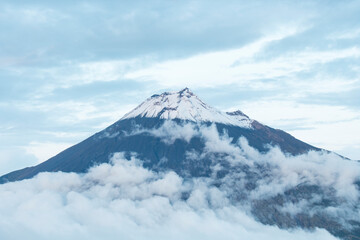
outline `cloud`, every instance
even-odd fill
[[[53,84],[47,84],[46,87],[50,89],[63,88],[68,88],[81,85],[89,84],[95,82],[105,82],[118,81],[124,80],[124,74],[132,69],[136,69],[145,64],[147,60],[146,56],[140,58],[136,58],[123,60],[119,60],[97,61],[86,62],[66,64],[64,66],[56,67],[49,69],[40,69],[37,73],[39,76],[51,78],[53,80]]]
[[[262,154],[250,146],[245,138],[240,138],[236,144],[233,144],[233,139],[228,137],[227,132],[219,133],[215,124],[209,126],[189,123],[186,123],[186,128],[192,127],[193,131],[186,137],[189,142],[194,136],[202,139],[204,143],[204,147],[200,152],[194,151],[187,152],[186,157],[193,161],[203,161],[210,158],[212,161],[213,178],[219,170],[229,169],[229,165],[223,163],[228,163],[233,168],[223,182],[227,192],[233,192],[234,188],[244,192],[245,184],[250,183],[257,186],[245,194],[247,201],[255,201],[261,199],[270,199],[289,190],[302,186],[319,186],[331,196],[344,204],[338,207],[338,214],[342,214],[345,212],[352,212],[351,218],[356,218],[352,206],[360,199],[360,193],[355,183],[360,180],[360,166],[357,161],[345,160],[336,154],[331,152],[321,151],[317,152],[311,151],[306,154],[296,156],[286,155],[277,147],[272,147],[268,146],[269,152]],[[171,144],[177,139],[185,140],[180,134],[183,123],[175,127],[161,127],[147,131],[136,132],[133,134],[138,134],[146,132],[151,134],[157,137],[168,136],[167,138],[172,139]],[[304,204],[299,198],[299,203],[290,203],[282,208],[290,213],[296,213],[296,208],[301,209]],[[309,204],[309,211],[315,211],[313,206],[322,201],[324,196],[314,196],[306,202]],[[246,177],[254,174],[258,177],[254,180]],[[241,169],[250,169],[251,174]],[[320,212],[327,212],[327,210],[320,210]],[[196,200],[200,205],[204,204]]]
[[[271,239],[336,239],[327,232],[319,229],[312,232],[308,232],[297,229],[292,231],[281,230],[276,227],[263,225],[255,221],[240,208],[229,204],[225,193],[214,187],[209,187],[207,181],[202,179],[196,179],[192,182],[187,182],[174,172],[156,173],[142,167],[140,161],[134,157],[130,160],[124,159],[121,154],[115,154],[111,164],[103,164],[90,169],[88,173],[82,175],[73,173],[42,173],[31,179],[18,182],[4,184],[0,186],[0,195],[2,202],[0,209],[0,238],[13,239],[46,239],[51,235],[53,239],[112,239],[116,238],[137,239],[182,239],[186,238],[207,239],[237,239],[241,238],[252,239],[266,238]],[[181,197],[183,192],[189,192],[191,196],[186,200]]]
[[[50,24],[52,25],[59,21],[70,17],[65,14],[56,10],[51,8],[30,6],[28,7],[11,7],[7,6],[7,7],[2,8],[2,13],[0,14],[0,18],[4,18],[7,22],[10,19],[21,24],[29,26],[33,26],[45,24],[45,25]]]
[[[260,119],[264,123],[275,128],[283,129],[299,139],[315,146],[334,151],[342,151],[343,149],[352,145],[354,153],[350,156],[349,154],[344,154],[348,157],[357,159],[360,153],[355,149],[360,143],[360,139],[358,135],[352,133],[360,131],[360,115],[357,109],[352,108],[345,105],[335,105],[308,103],[299,103],[294,100],[281,101],[275,98],[257,101],[243,101],[237,108],[241,109],[251,117],[255,119]]]
[[[36,165],[38,162],[38,160],[34,155],[27,153],[25,149],[21,146],[14,146],[12,147],[0,147],[0,175],[3,175],[10,172],[30,166]]]
[[[353,29],[349,30],[341,31],[330,34],[329,38],[332,39],[339,40],[339,39],[343,40],[344,39],[351,39],[358,38],[360,35],[360,30],[358,27],[357,29]]]
[[[51,122],[54,122],[62,124],[68,124],[72,125],[91,121],[93,120],[106,119],[107,123],[102,124],[109,124],[117,120],[122,116],[130,109],[135,105],[130,104],[128,105],[123,105],[123,109],[120,109],[116,114],[113,109],[116,109],[117,104],[116,102],[110,103],[105,106],[99,104],[96,100],[80,101],[71,100],[61,101],[53,101],[45,102],[47,101],[34,100],[26,102],[14,102],[13,105],[18,109],[24,111],[30,112],[45,113],[48,119],[51,119]]]
[[[65,2],[59,3],[43,1],[23,4],[11,1],[5,1],[0,4],[1,13],[0,17],[4,24],[0,25],[6,33],[0,40],[1,43],[10,43],[3,54],[8,58],[27,56],[26,61],[13,61],[15,67],[23,66],[41,67],[45,65],[52,66],[67,62],[71,65],[80,61],[87,62],[95,60],[126,59],[147,55],[154,55],[164,59],[188,56],[198,53],[222,49],[227,49],[242,45],[256,38],[264,32],[273,32],[285,18],[289,22],[301,22],[310,17],[310,8],[303,6],[285,6],[281,3],[263,4],[260,10],[254,3],[231,1],[226,4],[215,3],[185,1],[174,4],[163,4],[159,2],[151,2],[141,1],[136,3],[91,1],[91,3],[75,3]],[[36,49],[46,49],[45,54],[31,58],[28,54]],[[271,11],[275,4],[280,12]],[[27,45],[20,42],[25,36],[27,40]]]
[[[155,81],[164,86],[179,87],[179,86],[188,85],[196,87],[216,86],[219,84],[228,84],[234,82],[239,82],[240,78],[243,82],[249,79],[246,77],[241,77],[241,70],[235,65],[240,65],[240,61],[247,63],[268,44],[274,41],[293,35],[297,30],[289,27],[278,31],[278,33],[267,35],[241,48],[223,51],[220,51],[197,55],[186,59],[167,61],[162,63],[158,63],[151,67],[127,73],[124,77],[141,81]]]
[[[351,77],[347,78],[343,77],[342,78],[338,78],[322,74],[314,76],[311,77],[311,84],[308,83],[309,79],[302,79],[302,81],[297,81],[294,79],[285,83],[289,88],[293,89],[297,89],[296,94],[299,96],[303,95],[305,96],[309,94],[322,94],[326,93],[331,94],[346,92],[360,88],[359,83],[359,79],[352,79]]]
[[[320,151],[311,151],[306,154],[295,156],[289,156],[285,154],[276,146],[268,146],[269,152],[262,154],[249,145],[246,138],[240,137],[237,143],[233,145],[233,139],[228,136],[227,132],[219,133],[215,123],[210,126],[188,122],[177,123],[173,121],[166,121],[160,127],[152,129],[138,129],[128,135],[135,135],[145,133],[161,138],[166,144],[173,144],[176,139],[184,140],[188,142],[195,137],[202,139],[204,144],[203,152],[189,152],[187,156],[198,161],[205,158],[210,154],[216,154],[223,153],[227,156],[216,155],[216,161],[220,162],[223,158],[235,166],[238,165],[247,165],[253,167],[255,163],[260,165],[269,164],[276,170],[273,175],[281,177],[272,179],[284,185],[279,188],[279,192],[284,192],[287,187],[294,187],[302,183],[306,182],[318,185],[330,186],[334,188],[340,196],[349,192],[348,199],[356,199],[360,196],[356,189],[354,183],[360,176],[360,166],[356,161],[346,160],[332,152]],[[264,187],[270,190],[274,194],[278,193],[273,191],[277,184],[276,182],[259,184],[260,188]],[[264,181],[270,181],[268,178]]]
[[[156,129],[146,130],[148,129],[143,129],[138,132],[134,132],[130,134],[137,134],[142,132],[146,132],[152,135],[160,138],[167,144],[173,144],[178,138],[187,142],[191,142],[189,141],[199,133],[196,130],[194,125],[190,124],[179,124],[172,121],[165,121],[163,125]]]
[[[26,151],[26,153],[34,155],[38,160],[37,164],[38,164],[56,155],[62,151],[72,146],[72,144],[70,143],[63,143],[55,142],[57,143],[51,142],[40,142],[32,141],[28,146],[24,147]]]
[[[238,86],[257,89],[264,89],[264,87],[272,89],[284,84],[284,78],[293,78],[292,75],[308,71],[312,71],[315,66],[332,62],[339,59],[356,58],[360,57],[360,51],[358,47],[352,47],[343,49],[316,51],[318,50],[307,50],[300,52],[283,54],[277,57],[265,58],[258,57],[264,48],[274,42],[290,36],[300,30],[289,30],[284,30],[278,34],[266,36],[241,48],[197,55],[186,59],[167,61],[155,64],[147,68],[128,72],[124,77],[138,81],[156,81],[160,86],[171,87],[178,87],[186,85],[196,87],[214,87],[226,84],[234,84]],[[263,80],[270,79],[282,78],[283,80],[269,85]],[[326,79],[320,79],[318,85]],[[329,90],[334,91],[330,84]],[[315,86],[311,90],[316,91]],[[339,84],[333,81],[332,84]],[[321,90],[326,92],[326,88]]]

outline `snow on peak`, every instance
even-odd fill
[[[153,95],[133,110],[125,115],[121,120],[138,117],[169,119],[176,119],[187,120],[197,122],[215,122],[238,126],[247,128],[251,128],[251,122],[253,121],[240,111],[229,113],[225,113],[221,112],[216,109],[211,107],[203,102],[188,88],[185,88],[178,92],[165,92],[161,94],[157,94]]]

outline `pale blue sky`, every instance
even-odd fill
[[[240,109],[251,117],[271,126],[282,129],[313,145],[335,151],[353,159],[360,159],[360,1],[235,1],[120,1],[26,1],[0,1],[0,174],[40,162],[111,124],[142,101],[153,94],[189,87],[204,101],[222,110]]]

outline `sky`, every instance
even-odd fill
[[[175,1],[11,1],[3,0],[0,6],[0,174],[40,163],[70,146],[81,141],[116,121],[151,95],[168,91],[177,91],[187,86],[205,102],[223,111],[241,110],[252,118],[272,127],[281,129],[310,144],[333,151],[355,160],[360,160],[360,1]]]

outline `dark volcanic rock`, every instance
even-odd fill
[[[134,118],[119,121],[102,131],[75,145],[44,162],[36,166],[15,171],[5,175],[0,178],[0,182],[14,181],[31,178],[40,172],[54,172],[58,171],[84,173],[89,167],[109,161],[109,157],[116,152],[133,152],[138,154],[139,158],[148,160],[143,165],[154,170],[161,162],[161,168],[173,170],[183,177],[186,172],[194,177],[203,176],[209,176],[210,172],[209,168],[211,161],[206,159],[196,165],[186,163],[186,152],[202,152],[204,147],[203,141],[198,137],[193,137],[190,142],[178,139],[172,144],[168,144],[163,141],[161,137],[154,136],[145,131],[142,133],[130,134],[139,129],[156,129],[163,125],[166,120],[154,118]],[[255,129],[244,128],[216,123],[217,128],[220,133],[225,132],[232,138],[233,143],[237,142],[240,137],[244,137],[248,140],[249,145],[257,149],[261,152],[265,152],[269,150],[268,145],[276,145],[280,147],[282,151],[295,155],[319,149],[303,142],[280,130],[273,129],[256,122],[254,122]],[[184,124],[188,122],[180,120],[172,120],[180,124]],[[212,123],[203,123],[208,126]],[[166,159],[165,163],[160,161]]]

